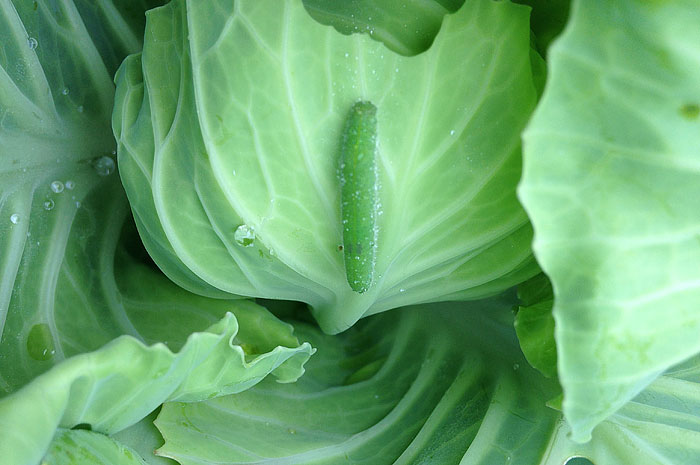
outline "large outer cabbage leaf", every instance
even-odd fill
[[[346,329],[362,316],[417,302],[478,298],[498,292],[535,274],[536,268],[529,246],[531,227],[514,194],[520,171],[519,135],[536,100],[529,55],[528,9],[512,3],[470,0],[457,13],[447,16],[429,51],[413,57],[400,56],[365,34],[344,35],[311,19],[300,0],[176,2],[149,12],[143,55],[129,57],[119,72],[114,127],[119,144],[120,171],[143,237],[155,261],[178,283],[202,294],[226,293],[308,302],[324,330],[333,333]],[[357,100],[369,100],[377,106],[378,183],[379,204],[369,206],[366,214],[376,216],[376,248],[376,261],[371,261],[374,283],[364,294],[351,290],[344,265],[338,152],[345,116]]]
[[[466,304],[433,304],[367,318],[342,335],[330,337],[309,326],[295,324],[297,331],[318,348],[318,353],[308,362],[306,374],[292,385],[280,386],[266,380],[244,393],[194,404],[166,403],[155,422],[167,442],[156,452],[186,465],[228,464],[311,465],[365,464],[562,465],[571,457],[587,457],[596,465],[617,465],[631,463],[642,465],[674,465],[700,462],[700,358],[670,371],[619,412],[601,425],[588,444],[577,444],[568,437],[570,430],[559,412],[544,405],[559,392],[556,382],[546,379],[528,365],[519,350],[513,327],[510,299]]]
[[[593,427],[636,395],[665,369],[700,351],[700,243],[700,214],[696,200],[700,194],[697,157],[700,138],[700,10],[695,1],[651,2],[623,0],[611,2],[575,1],[567,31],[550,49],[549,81],[541,102],[525,134],[524,173],[519,195],[532,219],[536,234],[534,245],[537,258],[553,282],[559,378],[564,390],[563,410],[577,440],[587,440]]]

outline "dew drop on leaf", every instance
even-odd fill
[[[10,220],[12,224],[18,224],[20,219],[20,218],[19,214],[15,213],[14,213],[10,216]]]
[[[66,181],[65,186],[66,189],[70,190],[74,189],[75,185],[75,182],[71,180],[67,180],[69,181]]]
[[[93,166],[96,172],[100,176],[107,176],[114,172],[115,166],[115,162],[111,157],[107,156],[103,156],[98,158],[93,162]]]
[[[575,456],[568,458],[564,464],[565,465],[594,465],[592,461],[585,457],[581,456]]]
[[[59,193],[63,192],[64,188],[64,184],[62,182],[58,181],[53,181],[50,185],[51,190],[55,193]]]
[[[48,325],[44,323],[36,324],[30,329],[27,339],[27,349],[31,358],[40,361],[50,360],[55,355],[55,349],[53,339]]]
[[[234,233],[234,238],[236,242],[240,245],[244,247],[251,247],[254,245],[255,235],[254,229],[247,225],[243,224],[236,229]]]
[[[28,45],[31,50],[35,50],[38,46],[38,42],[35,38],[31,37],[28,37],[27,42]]]
[[[49,199],[45,201],[43,205],[45,210],[49,211],[53,209],[55,205],[55,202],[51,199]]]

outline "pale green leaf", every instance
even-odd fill
[[[113,126],[119,142],[120,169],[142,236],[155,260],[171,278],[194,291],[210,296],[214,289],[232,294],[309,302],[321,326],[328,332],[342,331],[363,316],[417,302],[479,298],[497,293],[537,273],[530,251],[531,227],[515,196],[514,187],[520,175],[519,136],[537,97],[531,73],[527,8],[505,2],[474,0],[444,19],[440,31],[428,51],[413,57],[400,56],[366,34],[344,35],[311,19],[300,0],[220,2],[187,2],[179,0],[149,13],[143,55],[128,58],[117,77],[118,94]],[[344,268],[338,149],[345,117],[357,100],[369,100],[377,106],[378,194],[374,281],[366,293],[351,290]]]
[[[483,464],[512,463],[535,464],[541,458],[560,415],[544,406],[544,400],[556,394],[556,385],[538,375],[521,356],[513,332],[510,302],[494,301],[489,303],[427,306],[391,312],[364,320],[343,334],[330,337],[307,325],[295,324],[296,331],[320,350],[308,363],[306,374],[295,383],[281,387],[265,381],[242,394],[194,404],[166,403],[155,422],[166,441],[157,454],[173,458],[184,465],[221,463],[248,464],[438,464],[476,463]]]
[[[257,383],[269,373],[274,373],[280,382],[294,382],[303,372],[303,364],[314,351],[308,343],[291,347],[277,347],[261,354],[256,346],[237,345],[238,323],[233,314],[229,313],[222,320],[203,332],[192,334],[177,355],[161,343],[146,347],[131,336],[121,336],[97,351],[74,356],[33,380],[23,388],[0,400],[0,428],[5,432],[0,438],[0,456],[9,464],[32,464],[43,455],[57,427],[68,428],[87,423],[93,430],[109,434],[117,432],[139,421],[163,402],[176,400],[191,402],[242,391]],[[266,318],[273,319],[264,309],[248,302],[237,303],[240,313],[253,321]],[[286,327],[291,339],[291,327]]]
[[[700,211],[695,200],[700,194],[697,154],[700,143],[700,12],[695,1],[665,2],[622,0],[613,2],[575,1],[567,30],[549,51],[549,80],[541,102],[525,134],[524,174],[519,193],[536,229],[534,247],[538,260],[553,282],[559,378],[564,390],[564,412],[576,440],[587,441],[593,428],[635,396],[667,368],[700,351],[700,245],[697,239],[700,228]]]
[[[569,439],[570,430],[559,412],[544,405],[560,392],[555,381],[546,379],[528,365],[520,352],[512,325],[511,298],[476,303],[422,306],[367,318],[343,334],[331,337],[305,324],[294,325],[301,336],[318,347],[318,353],[307,363],[307,373],[294,384],[281,386],[266,380],[244,393],[193,404],[166,403],[155,422],[166,441],[157,453],[187,465],[229,464],[310,465],[366,464],[515,465],[564,465],[572,457],[586,457],[595,465],[671,465],[700,463],[700,357],[672,369],[596,429],[590,442],[582,445]]]

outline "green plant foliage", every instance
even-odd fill
[[[601,424],[587,444],[574,443],[560,413],[544,404],[558,393],[558,385],[531,368],[521,355],[512,325],[511,297],[483,302],[421,306],[374,316],[339,336],[327,336],[304,324],[294,324],[299,334],[319,349],[307,365],[307,373],[292,385],[280,385],[268,380],[243,393],[192,404],[166,403],[155,422],[166,441],[157,454],[173,458],[184,465],[203,464],[338,464],[561,465],[573,457],[587,457],[594,465],[635,464],[640,465],[694,463],[700,456],[700,424],[697,413],[700,408],[700,382],[697,359],[664,375],[624,408]]]
[[[311,19],[300,1],[187,2],[179,0],[150,13],[143,54],[127,59],[119,72],[114,127],[119,142],[120,169],[142,236],[157,263],[175,280],[197,292],[209,295],[208,285],[230,294],[307,301],[324,330],[336,334],[365,315],[417,302],[477,298],[501,291],[533,275],[537,270],[529,251],[531,228],[515,197],[514,187],[520,174],[519,134],[534,104],[536,91],[532,79],[526,7],[486,0],[473,1],[445,19],[432,45],[425,53],[411,57],[400,56],[365,34],[344,35]],[[354,102],[368,100],[377,107],[377,181],[356,184],[378,186],[374,283],[358,295],[347,282],[344,264],[339,169],[343,123]]]
[[[700,266],[697,159],[700,133],[700,7],[689,0],[0,0],[0,465],[673,465],[700,464]]]
[[[663,371],[700,351],[700,289],[700,248],[697,239],[700,217],[695,200],[700,191],[695,161],[700,140],[700,132],[693,108],[698,102],[700,31],[695,25],[700,21],[700,11],[694,1],[664,2],[627,1],[574,3],[569,27],[549,51],[550,72],[548,86],[525,134],[524,173],[519,193],[537,231],[534,246],[538,260],[553,282],[559,376],[564,390],[564,411],[577,440],[587,440],[593,427],[636,395]]]

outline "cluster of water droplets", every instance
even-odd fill
[[[64,192],[65,188],[65,184],[58,180],[53,180],[49,186],[51,191],[55,194],[60,194]],[[52,210],[55,206],[55,201],[51,198],[49,198],[44,201],[43,205],[44,209],[48,211]],[[70,181],[72,186],[74,185],[72,181]]]
[[[111,175],[116,170],[116,163],[112,157],[106,155],[93,159],[92,166],[96,174],[103,177]],[[49,187],[52,195],[60,195],[67,191],[75,190],[76,184],[74,180],[69,179],[64,182],[60,180],[54,180],[50,182]],[[56,202],[52,197],[47,197],[42,204],[45,211],[50,211],[55,208]],[[12,213],[9,218],[11,223],[15,225],[19,224],[23,217],[18,213]],[[75,201],[75,207],[80,209],[81,203],[74,195],[70,198]],[[64,95],[68,93],[67,89],[63,90]],[[21,171],[27,172],[26,168]],[[111,153],[115,154],[116,150]]]

